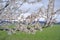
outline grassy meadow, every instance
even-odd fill
[[[37,31],[36,34],[30,34],[22,32],[18,32],[14,34],[10,35],[6,34],[8,33],[4,31],[0,31],[0,40],[60,40],[60,25],[54,25],[53,27],[43,28],[43,31]]]

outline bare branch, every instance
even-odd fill
[[[60,12],[60,9],[58,9],[58,11],[57,9],[55,13],[54,11],[54,14],[57,14],[57,12]]]

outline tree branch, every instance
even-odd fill
[[[55,10],[57,11],[53,13],[57,14],[57,12],[60,12],[60,9],[59,9],[57,10]]]

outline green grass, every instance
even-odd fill
[[[43,28],[43,31],[37,31],[36,34],[30,34],[22,32],[18,32],[15,34],[9,35],[4,31],[0,31],[0,40],[60,40],[60,25],[54,25],[53,27]]]

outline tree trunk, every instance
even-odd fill
[[[54,1],[56,0],[49,0],[48,8],[47,11],[47,15],[46,26],[45,27],[51,26],[52,22],[53,19],[52,19],[54,12]]]

